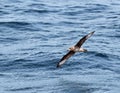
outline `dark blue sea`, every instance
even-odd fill
[[[120,93],[120,0],[1,0],[0,3],[0,93]],[[63,56],[68,52],[67,49],[71,46],[75,45],[81,37],[93,31],[95,31],[94,35],[85,42],[82,47],[86,48],[89,52],[81,53],[77,53],[69,59],[67,61],[61,68],[56,68],[57,64]]]

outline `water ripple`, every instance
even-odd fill
[[[106,92],[115,93],[119,93],[120,79],[119,81],[120,73],[120,48],[119,50],[120,42],[120,21],[119,23],[120,15],[119,11],[120,7],[120,0],[113,1],[103,0],[102,1],[94,0],[90,1],[86,0],[82,1],[78,0],[42,0],[10,0],[3,0],[0,4],[0,87],[1,93],[14,92],[21,92],[34,93],[38,92],[42,93],[62,93],[60,92],[69,93],[78,93],[82,92],[91,93],[101,93]],[[78,40],[91,31],[95,31],[94,35],[88,40],[85,43],[82,47],[88,49],[88,52],[84,53],[77,53],[66,61],[66,62],[61,68],[57,69],[56,66],[62,57],[68,52],[67,48],[74,45]]]

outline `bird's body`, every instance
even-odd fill
[[[74,47],[70,47],[68,50],[70,51],[79,52],[86,52],[87,50],[86,49],[73,46]]]
[[[86,52],[87,50],[83,48],[81,48],[82,44],[90,37],[92,36],[95,31],[92,32],[85,36],[81,39],[80,39],[76,45],[72,47],[71,47],[68,49],[69,51],[66,55],[65,54],[57,65],[57,67],[59,67],[66,62],[66,60],[76,53],[77,52]]]

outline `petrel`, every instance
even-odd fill
[[[70,51],[65,55],[64,55],[57,65],[57,67],[59,67],[65,63],[68,58],[69,58],[77,52],[86,52],[87,50],[81,47],[86,40],[90,37],[92,36],[95,31],[92,32],[86,35],[78,41],[76,45],[71,47],[68,49]]]

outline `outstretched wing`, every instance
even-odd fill
[[[92,36],[95,31],[92,32],[85,36],[81,39],[79,41],[75,46],[80,48],[85,41],[90,37]]]
[[[72,56],[75,52],[73,51],[69,51],[66,55],[65,54],[57,65],[57,67],[59,67],[66,62],[66,60]]]

